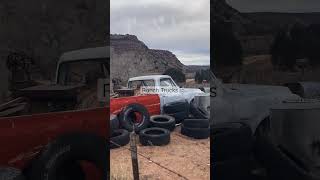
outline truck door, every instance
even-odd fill
[[[174,102],[184,102],[185,100],[184,96],[180,93],[184,93],[182,92],[180,92],[180,88],[175,84],[171,78],[161,78],[159,83],[159,87],[164,89],[161,91],[160,95],[161,103],[161,107],[162,107],[166,104],[168,104]],[[169,90],[172,89],[172,91]]]

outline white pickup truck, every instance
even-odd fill
[[[161,110],[163,110],[162,107],[167,104],[177,102],[182,102],[186,101],[189,103],[193,101],[196,96],[200,96],[205,94],[204,92],[199,89],[195,88],[180,88],[169,75],[149,75],[147,76],[142,76],[130,78],[128,81],[127,87],[131,89],[136,89],[137,87],[141,87],[148,88],[148,90],[153,89],[157,89],[161,91],[161,87],[162,88],[166,90],[172,89],[176,90],[176,91],[172,93],[168,93],[154,92],[152,93],[159,94],[161,103]]]
[[[247,124],[252,128],[252,132],[256,132],[257,128],[262,128],[262,122],[270,117],[270,108],[286,100],[291,101],[299,100],[302,98],[297,95],[292,93],[287,87],[281,86],[258,85],[246,84],[224,84],[219,81],[215,76],[212,71],[210,83],[211,84],[210,93],[210,101],[211,107],[210,111],[211,116],[210,123],[212,125],[219,123],[232,122],[242,122]]]

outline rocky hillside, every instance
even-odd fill
[[[141,41],[137,37],[133,35],[111,35],[110,39],[111,51],[111,78],[124,86],[129,77],[153,74],[161,74],[169,68],[176,68],[181,70],[185,73],[186,66],[183,65],[172,52],[165,50],[160,50],[150,49]]]
[[[9,1],[3,1],[0,5],[0,24],[2,28],[0,30],[0,52],[5,58],[9,52],[23,52],[32,57],[46,78],[52,77],[55,71],[56,63],[61,53],[72,50],[77,49],[98,46],[103,46],[107,43],[108,21],[109,17],[106,11],[108,5],[106,1],[100,0],[95,1],[83,0],[66,1],[44,0],[35,0],[26,4],[18,0],[13,0]]]
[[[211,2],[211,18],[213,23],[222,23],[220,22],[228,23],[233,26],[233,30],[234,29],[236,33],[245,33],[246,31],[246,25],[247,27],[250,23],[251,25],[251,20],[247,18],[242,14],[240,12],[233,8],[228,4],[227,4],[225,0],[214,0],[212,1]]]
[[[245,56],[259,54],[265,54],[269,53],[269,48],[273,39],[271,33],[269,26],[266,24],[261,23],[257,20],[252,18],[249,14],[242,13],[233,8],[228,4],[227,4],[225,0],[213,0],[211,8],[212,18],[214,23],[218,24],[222,24],[227,27],[232,29],[233,33],[237,36],[241,43],[244,55]],[[215,24],[213,24],[213,29],[214,27]]]
[[[36,71],[40,71],[41,77],[45,79],[52,78],[54,75],[57,61],[62,52],[76,49],[99,46],[105,46],[108,41],[107,33],[109,30],[109,16],[107,11],[108,3],[104,0],[98,0],[94,1],[88,0],[59,1],[51,0],[34,0],[27,3],[19,0],[11,0],[9,1],[2,1],[0,5],[0,79],[2,84],[0,90],[0,104],[2,101],[2,96],[7,93],[9,84],[9,74],[5,63],[9,54],[15,52],[22,52],[30,57],[34,60]]]

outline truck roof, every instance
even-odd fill
[[[171,78],[170,76],[166,75],[148,75],[146,76],[140,76],[131,78],[130,77],[128,81],[143,80],[155,79],[166,78]]]
[[[81,60],[90,59],[94,59],[109,58],[110,56],[110,50],[108,46],[103,46],[105,47],[99,47],[82,49],[66,52],[62,54],[59,60],[59,64],[63,62],[67,62]]]

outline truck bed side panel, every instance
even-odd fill
[[[63,112],[39,114],[23,116],[0,118],[0,129],[1,133],[0,140],[2,146],[0,149],[0,165],[6,165],[19,168],[23,168],[29,160],[33,158],[43,147],[59,135],[75,132],[90,132],[105,137],[108,135],[109,123],[109,112],[109,108],[106,107],[102,108],[98,108],[75,111],[67,111]]]

